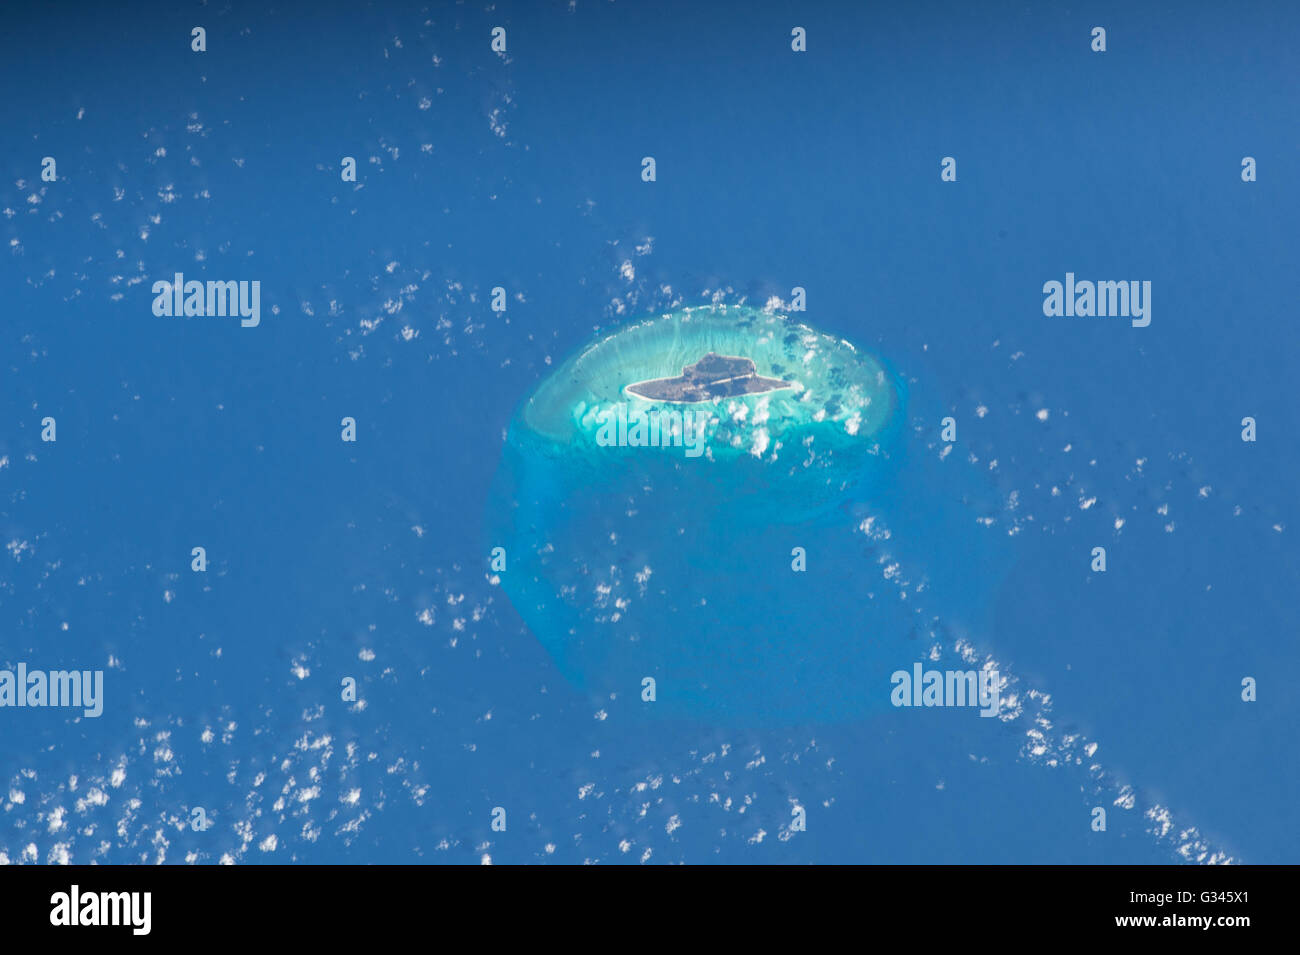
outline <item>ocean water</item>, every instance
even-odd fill
[[[1297,187],[1294,6],[1016,5],[578,3],[134,6],[129,12],[58,3],[15,13],[0,43],[10,94],[0,106],[0,343],[0,668],[103,670],[103,710],[0,707],[0,863],[1297,862],[1297,574],[1294,221]],[[642,347],[567,379],[589,347],[686,312],[806,326],[825,343],[808,405],[776,391],[758,454],[760,396],[717,405],[711,455],[600,445],[586,413],[633,381],[679,373],[700,348]],[[999,709],[893,706],[891,673],[924,668],[998,670]],[[1044,283],[1149,280],[1149,321],[1044,315]],[[260,282],[260,319],[156,315],[154,284],[184,279]],[[863,413],[821,403],[848,375]],[[751,327],[702,344],[758,349]]]

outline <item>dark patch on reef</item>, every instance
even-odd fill
[[[746,357],[720,355],[710,352],[693,364],[685,366],[680,377],[653,379],[628,385],[626,390],[631,394],[650,400],[677,402],[700,402],[721,398],[749,394],[759,394],[793,387],[793,382],[759,376],[754,361]]]

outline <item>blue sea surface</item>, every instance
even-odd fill
[[[1214,5],[619,3],[565,3],[43,5],[13,12],[0,39],[0,359],[0,668],[104,670],[104,711],[0,707],[0,863],[1113,863],[1300,862],[1298,584],[1295,211],[1300,205],[1294,4]],[[780,311],[881,361],[906,393],[887,470],[864,474],[815,517],[767,487],[771,521],[726,522],[752,488],[729,470],[629,469],[512,464],[512,429],[528,396],[591,341],[651,316],[721,304]],[[997,719],[970,708],[892,706],[889,671],[995,667],[1005,681]],[[1045,316],[1043,285],[1081,279],[1151,281],[1151,322]],[[174,277],[260,281],[260,321],[155,315],[153,285]],[[640,674],[658,652],[666,673],[692,672],[689,654],[717,679],[643,702]],[[556,548],[554,577],[512,579],[547,542]],[[541,501],[522,522],[506,473]],[[508,531],[506,571],[489,565]],[[679,479],[695,496],[656,493]]]

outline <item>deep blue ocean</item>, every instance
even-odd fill
[[[39,5],[5,12],[0,116],[0,669],[103,670],[103,710],[0,707],[0,863],[848,863],[1300,863],[1300,668],[1296,377],[1300,156],[1295,4],[576,3]],[[496,490],[522,404],[568,357],[632,321],[707,305],[785,308],[797,286],[807,297],[794,319],[879,359],[906,389],[892,481],[860,486],[808,524],[808,571],[791,570],[790,502],[758,497],[773,519],[743,530],[711,518],[750,492],[713,465],[710,496],[656,497],[610,541],[592,522],[556,525],[568,495],[610,495],[597,467],[579,487],[546,486],[552,504],[507,549],[560,541],[593,588],[571,594],[573,640],[591,646],[600,583],[655,567],[644,619],[725,664],[746,632],[787,654],[753,685],[768,693],[778,672],[844,674],[833,716],[796,708],[770,719],[762,696],[739,708],[645,704],[639,686],[575,679],[555,651],[569,633],[489,566],[505,503]],[[887,681],[855,681],[859,651],[901,668],[994,663],[1008,682],[999,719],[956,708],[893,708]],[[1150,321],[1044,315],[1044,283],[1149,280]],[[154,314],[154,282],[259,281],[260,320]],[[719,620],[760,622],[719,642]],[[620,674],[617,642],[594,668]],[[731,702],[751,684],[734,669]]]

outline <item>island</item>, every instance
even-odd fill
[[[746,357],[728,356],[710,352],[695,363],[684,367],[680,376],[647,380],[628,385],[626,390],[631,394],[648,400],[693,403],[734,396],[770,392],[794,387],[794,382],[759,376],[754,361]]]

